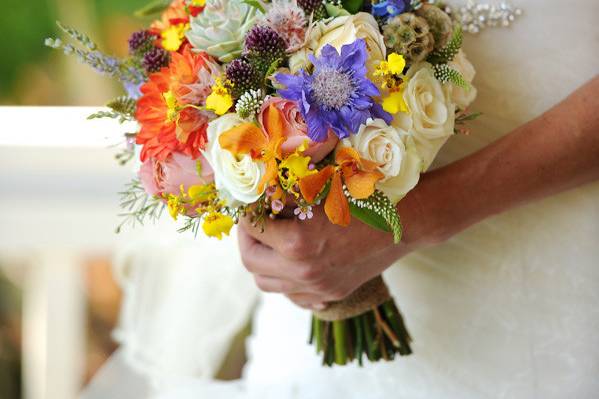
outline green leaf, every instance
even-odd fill
[[[384,218],[375,212],[366,208],[361,208],[354,204],[350,202],[350,211],[353,217],[355,217],[364,223],[374,228],[387,232],[391,232],[391,230],[387,224]]]
[[[342,2],[343,8],[352,14],[355,14],[361,10],[364,0],[342,0]]]
[[[265,79],[267,79],[272,75],[276,72],[275,71],[279,68],[279,66],[283,61],[283,59],[279,58],[275,60],[274,60],[271,64],[266,72],[265,77]]]
[[[144,17],[157,15],[167,9],[171,2],[171,0],[154,0],[145,6],[141,8],[134,12],[135,16],[140,18]]]
[[[462,123],[468,121],[472,121],[476,119],[482,115],[482,112],[473,112],[475,113],[467,114],[463,114],[456,117],[456,123]]]
[[[402,227],[396,207],[381,191],[377,190],[368,198],[359,200],[349,197],[350,211],[359,219],[365,223],[379,229],[393,233],[395,243],[399,243],[402,235]],[[354,211],[352,205],[359,209]]]
[[[243,3],[255,8],[261,12],[262,14],[266,14],[266,12],[263,6],[260,2],[259,0],[243,0]]]
[[[324,4],[326,12],[329,16],[330,17],[347,16],[351,15],[347,10],[343,8],[333,4],[327,2]]]

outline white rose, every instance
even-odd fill
[[[378,63],[386,58],[386,48],[382,34],[380,32],[377,22],[371,14],[361,12],[354,15],[337,17],[327,22],[319,21],[311,28],[306,47],[300,50],[291,56],[289,62],[290,70],[294,73],[308,65],[308,55],[313,53],[319,55],[323,47],[328,44],[332,45],[339,52],[342,46],[353,43],[358,39],[364,39],[369,53],[367,64],[369,71],[373,71]]]
[[[372,161],[379,165],[378,169],[385,176],[378,182],[376,187],[389,197],[392,202],[396,203],[417,184],[422,168],[422,162],[411,139],[406,131],[388,125],[381,119],[370,119],[362,125],[357,133],[344,140],[344,145],[354,148],[362,158]]]
[[[448,138],[453,134],[455,121],[455,104],[451,101],[449,85],[443,86],[435,77],[431,65],[427,63],[419,63],[411,67],[407,73],[408,82],[404,91],[404,99],[409,109],[412,120],[412,128],[411,132],[422,160],[424,170],[428,168],[438,152]]]
[[[468,90],[451,84],[451,99],[457,106],[459,108],[463,110],[467,108],[475,99],[477,94],[477,90],[472,84]],[[468,83],[472,83],[476,72],[473,66],[466,57],[465,53],[461,49],[454,58],[448,65],[460,73]]]
[[[216,188],[223,199],[227,200],[227,206],[238,206],[242,204],[249,204],[254,202],[263,194],[257,188],[265,172],[265,168],[263,162],[255,162],[250,155],[235,156],[230,152],[221,148],[218,139],[221,134],[246,121],[231,113],[222,116],[210,122],[207,129],[208,143],[204,155],[214,170]]]

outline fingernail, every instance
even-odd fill
[[[326,307],[327,306],[323,303],[317,303],[319,304],[314,304],[313,307],[315,310],[324,310]]]

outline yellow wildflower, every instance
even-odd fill
[[[198,7],[202,7],[205,6],[206,2],[206,0],[192,0],[192,6]]]
[[[183,43],[185,36],[186,31],[189,29],[189,24],[181,23],[179,24],[173,25],[161,32],[162,43],[161,43],[163,48],[168,51],[177,51]]]
[[[403,71],[406,65],[406,62],[403,56],[396,53],[392,53],[387,56],[388,69],[391,74],[400,75]]]
[[[212,87],[212,91],[210,95],[206,98],[206,108],[214,111],[218,115],[223,115],[231,108],[233,104],[233,100],[229,90],[226,86],[221,79],[216,79],[215,83]]]
[[[215,198],[216,194],[215,188],[213,184],[208,184],[206,185],[193,185],[188,188],[188,195],[191,202],[195,204],[212,201]]]
[[[408,113],[409,109],[404,99],[403,94],[405,86],[405,81],[398,86],[394,88],[390,89],[389,94],[383,97],[382,108],[387,112],[394,114],[401,112]]]
[[[301,155],[302,146],[295,153],[291,154],[279,164],[279,180],[283,188],[296,196],[300,195],[294,189],[294,187],[299,181],[303,177],[317,173],[317,170],[309,168],[311,158],[306,156]]]
[[[177,220],[178,215],[185,213],[185,208],[181,196],[178,196],[171,194],[166,195],[167,202],[167,206],[170,216],[175,220]]]
[[[220,240],[223,234],[229,235],[230,231],[234,224],[234,222],[232,218],[219,212],[212,212],[204,218],[204,222],[202,226],[203,230],[207,236],[211,237],[215,237]]]
[[[375,76],[383,77],[387,78],[393,75],[401,75],[406,64],[404,57],[402,55],[395,53],[388,54],[387,61],[381,61],[377,67],[374,73]]]
[[[402,73],[406,65],[405,59],[402,55],[395,53],[388,54],[387,60],[379,63],[374,74],[378,77],[382,77],[382,81],[378,83],[382,89],[386,89],[389,91],[382,96],[382,106],[384,110],[392,114],[400,112],[410,112],[404,100],[403,93],[407,81],[405,77]]]

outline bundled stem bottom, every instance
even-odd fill
[[[396,355],[404,356],[412,353],[410,345],[411,339],[401,315],[393,298],[361,314],[346,319],[329,321],[320,319],[313,314],[309,343],[315,345],[317,353],[322,353],[323,365],[332,366],[333,364],[342,365],[355,361],[362,367],[365,358],[372,362],[383,360],[393,360]]]

